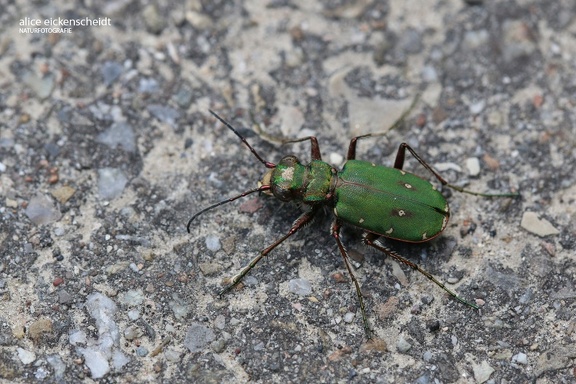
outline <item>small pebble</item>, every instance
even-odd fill
[[[180,361],[181,355],[181,353],[173,349],[169,349],[164,352],[164,355],[167,361],[172,362],[176,362]]]
[[[218,263],[214,262],[201,262],[197,265],[204,276],[209,276],[217,274],[222,270],[222,266]]]
[[[512,357],[512,362],[516,362],[516,363],[524,365],[528,364],[527,355],[524,353],[521,352],[513,356]]]
[[[245,213],[254,213],[256,212],[264,206],[263,203],[262,199],[258,198],[250,199],[242,203],[238,208],[240,212]]]
[[[197,323],[190,325],[187,331],[184,341],[184,346],[190,350],[190,352],[194,353],[202,351],[207,345],[214,341],[216,336],[212,330],[204,325]]]
[[[478,176],[480,172],[480,163],[479,159],[475,157],[471,157],[471,158],[466,159],[466,167],[470,176]]]
[[[128,313],[127,313],[130,320],[134,321],[140,318],[140,312],[138,310],[135,309],[128,311]]]
[[[147,348],[141,346],[136,349],[136,354],[141,357],[145,357],[149,352]]]
[[[87,340],[87,337],[85,332],[80,330],[75,330],[71,332],[69,336],[69,340],[70,344],[75,345],[82,344],[86,344]]]
[[[29,202],[26,208],[25,212],[28,217],[34,224],[39,225],[48,224],[55,221],[59,220],[61,216],[59,209],[55,206],[51,199],[44,195],[40,195],[34,196]]]
[[[344,159],[342,155],[338,153],[334,152],[331,152],[329,156],[329,160],[330,164],[337,166],[341,165]]]
[[[113,353],[112,358],[112,363],[113,367],[117,370],[120,370],[122,367],[130,362],[130,360],[124,353],[119,350],[115,350]]]
[[[403,353],[405,353],[413,346],[401,336],[399,340],[397,341],[396,346],[398,352]]]
[[[433,355],[431,351],[427,351],[425,352],[424,352],[423,356],[423,360],[426,362],[430,362],[433,356]]]
[[[59,380],[61,379],[62,379],[66,369],[66,365],[65,364],[60,356],[56,354],[52,354],[54,355],[48,355],[46,358],[47,362],[49,363],[52,368],[54,372],[55,378],[59,379],[56,381],[63,382],[63,380]]]
[[[472,366],[474,377],[477,383],[483,383],[487,381],[495,370],[489,364],[486,360],[483,360],[480,364],[476,364],[472,363]]]
[[[450,284],[454,284],[458,283],[461,279],[462,278],[454,276],[450,276],[445,280]]]
[[[215,341],[214,341],[210,344],[212,349],[215,353],[220,353],[224,351],[226,344],[224,340],[224,339],[221,338]]]
[[[128,152],[135,152],[137,148],[136,141],[136,136],[133,127],[129,123],[123,122],[118,122],[113,124],[106,130],[99,134],[96,139],[97,141],[106,145],[112,149],[119,147]]]
[[[532,288],[528,287],[525,291],[520,297],[518,301],[521,304],[525,304],[529,302],[532,298],[534,295]]]
[[[120,294],[119,301],[122,304],[129,306],[137,306],[141,305],[144,301],[145,297],[142,289],[132,289]]]
[[[142,93],[155,93],[159,88],[158,83],[155,79],[145,78],[141,78],[139,82],[139,86],[138,91]],[[151,105],[151,107],[156,107],[156,105]],[[150,108],[148,108],[151,113]]]
[[[58,302],[61,304],[69,304],[73,302],[74,300],[73,296],[68,292],[66,290],[62,289],[63,290],[59,290],[57,294],[58,296]]]
[[[36,341],[40,339],[44,335],[53,332],[53,324],[51,320],[47,318],[40,318],[32,323],[28,328],[28,334],[31,339]]]
[[[437,320],[429,320],[426,322],[426,326],[430,332],[437,332],[440,328],[440,322]]]
[[[429,384],[430,382],[430,378],[427,374],[421,376],[414,382],[417,384]]]
[[[180,112],[170,107],[155,104],[151,104],[146,109],[156,118],[162,122],[166,123],[173,127],[177,126],[176,125],[176,121],[180,118]]]
[[[170,308],[173,312],[175,317],[178,319],[183,319],[187,316],[191,309],[189,304],[180,298],[177,294],[173,294],[172,299],[174,300],[169,301],[168,304]]]
[[[98,170],[98,193],[100,198],[104,200],[110,200],[121,195],[128,181],[127,177],[124,174],[120,169],[116,168],[103,168]]]
[[[487,167],[491,170],[493,170],[493,171],[498,169],[500,165],[497,159],[496,159],[488,154],[484,154],[483,156],[483,160]]]
[[[226,324],[226,320],[224,316],[223,315],[219,315],[215,317],[214,323],[215,327],[221,330],[225,328]]]
[[[348,282],[347,278],[341,273],[340,272],[336,272],[331,276],[334,281],[338,283],[344,283]]]
[[[208,249],[214,252],[216,252],[221,249],[221,244],[220,239],[218,236],[214,235],[208,235],[205,240],[206,245]]]
[[[456,164],[451,162],[446,162],[448,163],[438,163],[434,164],[434,168],[438,171],[440,172],[444,172],[449,170],[453,170],[457,172],[462,172],[462,168]]]
[[[50,192],[54,198],[60,202],[60,204],[64,204],[76,193],[76,189],[73,188],[67,185],[55,189],[51,192]]]
[[[480,100],[470,105],[469,108],[471,114],[476,115],[482,112],[485,108],[486,104],[485,100]]]
[[[138,327],[133,325],[127,327],[124,331],[124,335],[125,339],[131,341],[139,337],[143,334],[142,330]]]
[[[355,314],[351,312],[349,312],[345,314],[343,318],[344,322],[349,323],[351,323],[353,320],[355,316]]]
[[[288,286],[288,290],[292,293],[302,296],[306,296],[311,294],[312,292],[312,288],[310,282],[304,279],[293,279],[289,281]]]
[[[49,374],[51,372],[43,367],[39,367],[34,374],[35,378],[41,381],[47,377]]]
[[[101,72],[102,76],[105,84],[108,85],[112,84],[123,72],[123,68],[122,64],[115,62],[111,61],[107,61],[102,65]]]
[[[252,276],[248,276],[242,280],[242,283],[246,286],[254,286],[258,285],[258,279]]]
[[[17,348],[17,353],[19,358],[22,362],[22,363],[26,365],[31,363],[35,361],[36,357],[35,353],[21,348]]]
[[[546,242],[546,241],[541,244],[543,249],[552,257],[554,257],[556,254],[556,248],[554,244],[550,242]]]
[[[560,233],[550,222],[545,219],[539,217],[539,215],[535,212],[526,211],[523,215],[521,221],[521,226],[528,231],[541,237],[552,235],[556,235]]]
[[[264,342],[260,341],[256,343],[255,343],[253,348],[255,352],[256,351],[263,351],[265,348]]]

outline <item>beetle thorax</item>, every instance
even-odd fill
[[[310,164],[306,165],[302,164],[297,157],[292,155],[282,158],[277,166],[269,170],[264,176],[260,183],[263,185],[270,185],[271,193],[277,198],[282,201],[301,201],[305,203],[315,203],[324,202],[332,195],[331,190],[335,185],[333,177],[336,171],[328,164],[321,161],[313,160]]]

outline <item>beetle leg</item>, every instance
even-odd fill
[[[394,168],[402,170],[405,158],[405,154],[406,148],[411,153],[413,157],[417,159],[420,164],[426,168],[430,172],[435,176],[442,185],[446,185],[449,183],[438,173],[427,163],[423,159],[406,143],[401,143],[398,150],[394,164]]]
[[[368,339],[372,339],[372,332],[369,325],[365,309],[365,306],[362,293],[358,282],[353,272],[350,264],[348,252],[345,248],[340,239],[340,230],[341,224],[339,220],[335,219],[332,224],[331,229],[331,235],[335,238],[344,261],[344,263],[353,282],[354,283],[360,306],[365,333]]]
[[[355,160],[356,154],[356,147],[358,139],[366,137],[372,136],[371,134],[367,134],[361,136],[353,137],[350,142],[347,155],[347,160]]]
[[[466,193],[478,196],[489,197],[518,197],[520,193],[511,193],[493,194],[481,193],[473,191],[467,190],[463,188],[449,183],[437,172],[427,163],[406,143],[401,143],[397,153],[394,165],[394,168],[402,170],[403,166],[405,157],[405,153],[406,149],[411,153],[413,157],[417,159],[420,164],[436,177],[437,180],[443,185],[451,188],[460,192]]]
[[[294,223],[288,233],[263,250],[245,267],[236,275],[231,278],[229,285],[219,292],[219,296],[221,296],[235,287],[239,283],[240,283],[250,270],[255,267],[258,262],[275,248],[311,221],[318,210],[318,206],[313,206],[311,210],[302,214]]]
[[[301,142],[308,140],[310,140],[311,146],[311,156],[312,160],[322,160],[318,142],[316,137],[312,136],[302,138],[282,141],[282,144]]]
[[[380,244],[375,242],[380,236],[370,233],[366,233],[364,240],[365,244],[374,248],[384,253],[395,260],[404,264],[408,266],[414,270],[416,270],[422,274],[441,288],[458,301],[475,309],[480,309],[477,305],[471,303],[465,300],[449,289],[432,275],[417,264],[410,261],[406,259],[396,252]]]
[[[414,108],[418,102],[420,98],[421,94],[419,92],[414,98],[411,103],[411,104],[400,116],[389,128],[384,131],[379,132],[375,132],[362,135],[352,138],[350,142],[347,156],[347,160],[354,160],[356,155],[356,147],[358,139],[370,137],[383,136],[393,129],[401,125]]]

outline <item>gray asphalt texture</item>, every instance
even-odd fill
[[[0,379],[4,382],[71,383],[75,382],[322,383],[576,383],[576,171],[576,4],[572,1],[463,1],[459,0],[405,1],[201,1],[136,3],[120,0],[105,3],[0,1],[0,305]],[[285,139],[317,135],[324,160],[341,168],[352,136],[389,130],[386,135],[360,141],[356,158],[392,167],[399,143],[407,142],[448,181],[471,190],[490,193],[520,191],[520,198],[483,198],[442,188],[453,212],[445,232],[428,244],[384,243],[446,283],[447,287],[481,308],[477,311],[456,301],[422,275],[363,245],[360,229],[347,227],[341,232],[364,295],[374,340],[366,340],[355,290],[330,231],[331,210],[279,246],[252,271],[240,287],[219,298],[223,283],[287,231],[301,213],[300,207],[257,193],[202,214],[186,232],[187,220],[204,207],[256,187],[265,169],[238,138],[208,113],[209,108],[234,124],[265,160],[275,162],[288,153],[309,160],[309,142],[279,145]],[[110,19],[111,25],[74,26],[68,33],[28,33],[25,18],[62,24],[61,20]],[[420,164],[408,155],[405,169],[439,184]],[[401,125],[388,130],[416,98],[420,98]]]

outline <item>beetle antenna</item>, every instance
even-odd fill
[[[187,230],[189,234],[190,232],[191,223],[199,216],[205,212],[217,207],[233,201],[246,196],[252,193],[266,191],[271,189],[270,185],[263,185],[259,187],[242,193],[241,194],[227,199],[214,204],[208,207],[203,209],[194,215],[189,221],[187,225]]]
[[[213,111],[209,109],[209,112],[221,122],[228,128],[236,134],[245,145],[246,145],[256,158],[268,168],[274,168],[276,165],[273,163],[265,161],[247,141],[233,126]]]

